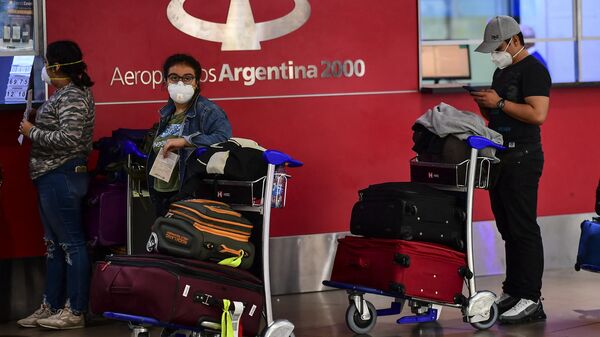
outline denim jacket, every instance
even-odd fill
[[[225,141],[233,136],[231,126],[224,111],[217,104],[198,94],[192,100],[194,101],[190,107],[186,112],[181,135],[188,142],[196,147],[185,147],[179,150],[179,166],[180,184],[184,181],[186,165],[187,160],[192,154],[197,147],[206,146]],[[167,126],[169,120],[175,111],[175,106],[173,101],[169,100],[167,104],[159,110],[160,116],[159,126],[155,135],[161,134]],[[147,173],[149,173],[157,154],[150,150],[146,167]],[[148,182],[149,190],[153,192],[154,178],[148,174]]]

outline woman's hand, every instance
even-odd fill
[[[478,106],[482,108],[495,108],[500,98],[496,91],[492,89],[484,89],[486,90],[474,91],[470,93],[473,97]]]
[[[19,131],[19,132],[25,136],[29,137],[31,128],[35,126],[27,120],[22,120],[20,124]]]
[[[35,120],[37,114],[37,110],[36,108],[32,108],[29,113],[28,118],[28,120],[36,121]]]
[[[183,138],[172,138],[167,140],[163,148],[163,156],[166,158],[168,155],[168,153],[182,148],[191,145],[187,143],[187,141]]]

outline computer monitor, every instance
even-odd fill
[[[421,62],[422,80],[457,79],[471,79],[469,45],[423,45],[421,49]]]

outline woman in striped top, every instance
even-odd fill
[[[91,149],[95,114],[94,101],[90,88],[93,84],[86,71],[87,67],[82,58],[82,53],[77,44],[71,41],[58,41],[47,45],[45,66],[42,70],[42,79],[56,89],[52,95],[37,111],[34,125],[26,120],[21,121],[20,132],[31,140],[32,145],[30,157],[30,175],[38,191],[38,201],[41,218],[44,228],[44,238],[47,248],[47,270],[45,291],[41,307],[28,317],[18,321],[19,326],[27,327],[41,326],[54,329],[66,329],[81,328],[85,326],[83,313],[87,310],[89,289],[90,269],[82,221],[81,208],[83,197],[87,194],[88,182],[86,162]]]

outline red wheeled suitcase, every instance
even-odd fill
[[[464,279],[462,275],[467,272],[465,254],[453,250],[441,245],[419,242],[399,240],[366,238],[349,236],[338,240],[338,245],[331,278],[332,281],[364,286],[398,294],[402,296],[418,298],[449,303],[454,303],[456,296],[462,294],[463,283]]]
[[[204,322],[220,323],[223,311],[221,307],[223,299],[242,302],[245,307],[240,321],[245,333],[249,335],[257,335],[262,316],[264,300],[263,282],[248,272],[230,267],[198,261],[158,255],[116,256],[108,256],[106,261],[97,263],[93,275],[90,292],[91,309],[95,313],[114,312],[153,318],[165,323],[170,323],[188,326],[199,326]]]

